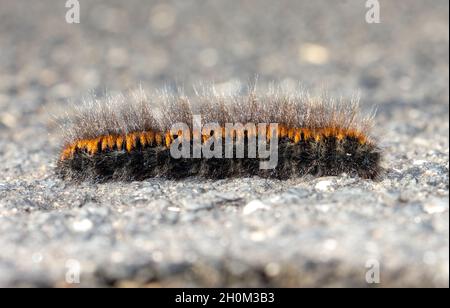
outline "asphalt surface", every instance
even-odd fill
[[[265,1],[81,1],[81,24],[65,23],[66,8],[63,1],[0,1],[0,286],[244,286],[248,287],[281,286],[428,286],[449,287],[449,5],[447,0],[423,1],[381,1],[381,24],[368,24],[365,20],[366,8],[363,1]],[[128,183],[74,184],[61,181],[53,173],[62,137],[53,118],[90,92],[99,95],[123,91],[140,85],[151,91],[165,86],[168,90],[182,86],[189,92],[194,84],[214,82],[223,91],[233,90],[237,81],[253,80],[258,75],[258,87],[265,87],[273,80],[289,90],[299,84],[317,94],[326,89],[330,95],[348,97],[358,92],[364,108],[378,108],[374,133],[384,149],[385,176],[378,182],[345,177],[291,179],[285,181],[255,178],[230,179],[215,181],[194,178],[178,181],[159,179]],[[379,269],[380,284],[369,284],[366,279],[367,271]]]

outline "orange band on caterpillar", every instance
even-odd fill
[[[161,147],[169,148],[175,138],[181,137],[181,134],[174,137],[168,132],[165,133],[148,131],[142,132],[133,132],[122,136],[112,135],[103,136],[92,139],[86,139],[78,140],[64,148],[60,156],[60,160],[72,159],[76,151],[88,153],[90,155],[95,155],[104,152],[116,150],[124,150],[130,152],[138,148],[163,146]],[[307,128],[291,128],[283,127],[277,130],[279,138],[288,138],[292,143],[296,144],[302,141],[314,140],[319,141],[323,138],[334,137],[338,140],[342,140],[345,138],[354,138],[362,145],[367,142],[367,138],[359,132],[352,130],[348,130],[337,128],[325,128],[312,130]],[[202,140],[205,141],[211,136],[202,135]],[[253,134],[257,136],[256,132],[249,133],[245,134],[247,138]],[[225,136],[225,128],[222,126],[222,135]]]

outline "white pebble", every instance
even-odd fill
[[[244,207],[243,212],[244,215],[248,215],[258,210],[262,210],[267,209],[267,207],[264,203],[259,200],[253,200],[250,202]]]
[[[93,226],[93,223],[88,219],[82,219],[84,220],[76,221],[73,223],[73,227],[74,231],[79,232],[86,232],[90,230]]]
[[[332,181],[328,180],[324,180],[319,182],[315,185],[315,189],[319,191],[327,191],[331,190]]]
[[[414,160],[413,163],[413,165],[418,166],[424,165],[424,164],[428,162],[425,160]]]
[[[442,213],[446,211],[448,211],[449,208],[448,199],[446,203],[445,201],[435,198],[433,199],[423,205],[423,208],[426,213],[431,214],[437,214]]]

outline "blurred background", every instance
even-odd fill
[[[357,0],[281,1],[259,0],[203,1],[199,0],[173,1],[107,0],[80,1],[80,24],[67,24],[65,18],[66,14],[65,1],[45,0],[37,2],[0,0],[0,23],[1,71],[0,88],[2,95],[15,94],[20,97],[35,96],[41,101],[72,98],[90,91],[121,90],[136,86],[139,82],[154,87],[170,85],[176,83],[188,86],[198,81],[213,81],[220,84],[236,80],[246,81],[257,75],[261,81],[277,81],[289,84],[300,82],[307,87],[325,86],[345,94],[359,89],[373,100],[389,100],[376,89],[417,100],[424,97],[432,90],[434,95],[440,93],[442,100],[448,100],[448,4],[446,0],[424,1],[380,1],[380,24],[366,23],[366,1]],[[434,83],[431,90],[426,81]]]
[[[366,23],[367,2],[362,0],[212,0],[153,1],[141,0],[80,0],[80,24],[66,23],[67,9],[63,0],[0,0],[0,248],[0,285],[23,283],[52,286],[62,279],[62,260],[74,254],[90,263],[89,267],[99,280],[91,280],[92,285],[110,284],[123,278],[132,279],[153,251],[160,276],[183,272],[185,264],[212,262],[204,281],[192,285],[211,286],[215,277],[217,285],[232,285],[229,278],[242,272],[252,286],[338,285],[360,284],[352,271],[360,265],[354,256],[377,251],[389,261],[392,271],[385,275],[387,285],[448,285],[449,7],[449,0],[380,0],[380,23]],[[348,196],[322,195],[314,190],[314,183],[229,180],[224,185],[227,195],[218,200],[210,196],[211,188],[208,183],[186,181],[186,194],[194,194],[185,205],[172,182],[154,181],[140,183],[74,187],[56,180],[52,172],[61,139],[53,118],[71,102],[76,102],[89,93],[120,92],[142,85],[145,89],[184,87],[188,93],[198,83],[214,83],[223,90],[238,90],[236,83],[253,81],[257,75],[260,88],[273,81],[291,90],[299,84],[314,92],[324,89],[333,95],[348,97],[358,92],[365,108],[379,108],[374,132],[386,152],[385,159],[388,175],[382,183],[352,182],[341,189],[351,189]],[[240,208],[257,195],[264,201],[264,193],[281,197],[278,215],[257,216],[249,228]],[[179,207],[179,223],[173,222],[159,211],[168,203]],[[268,230],[277,227],[270,242],[261,242],[263,230],[255,240],[244,237],[255,229]],[[268,275],[261,278],[255,259],[264,266],[274,256],[286,261],[280,266],[269,262]],[[222,263],[222,256],[249,261],[235,271]],[[295,264],[287,270],[293,280],[271,280],[270,275],[282,273],[283,264]],[[322,257],[332,251],[330,266],[311,269],[311,265]],[[321,213],[321,208],[336,199],[338,211],[329,216]],[[209,211],[196,210],[195,199],[202,204],[211,199]],[[77,211],[86,203],[95,204],[93,209]],[[303,191],[311,192],[311,199],[306,203]],[[227,220],[231,229],[224,233],[222,227]],[[195,219],[205,220],[200,226],[189,222]],[[214,244],[223,243],[224,255]],[[325,246],[314,246],[326,239]],[[246,274],[256,268],[255,276]],[[164,251],[167,243],[173,248]]]

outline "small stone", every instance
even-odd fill
[[[328,251],[334,251],[336,248],[338,244],[339,243],[335,240],[333,239],[329,239],[325,241],[323,245],[324,249]]]
[[[442,213],[449,210],[449,206],[448,200],[446,201],[440,199],[434,198],[423,205],[423,208],[426,213],[431,214],[437,214]]]
[[[315,185],[315,189],[319,191],[330,191],[331,189],[332,181],[328,180],[324,180],[319,182]]]
[[[40,253],[35,253],[32,255],[32,259],[33,263],[38,263],[42,262],[43,258],[43,255]]]
[[[413,165],[418,166],[420,166],[425,164],[428,162],[425,160],[414,160],[413,163]]]
[[[169,211],[174,212],[179,212],[182,210],[178,207],[172,206],[170,206],[166,209]]]
[[[278,263],[272,262],[268,264],[267,264],[265,268],[265,272],[267,276],[271,277],[275,277],[275,276],[279,275],[280,271],[280,266]]]
[[[93,227],[93,223],[88,219],[82,219],[84,220],[76,221],[73,224],[73,229],[75,232],[79,232],[81,233],[89,231]]]
[[[331,205],[329,204],[320,204],[316,206],[317,210],[321,211],[319,212],[323,212],[325,213],[329,211],[331,207]]]
[[[255,211],[267,209],[267,205],[266,205],[262,202],[259,200],[252,200],[244,207],[243,212],[244,215],[248,215],[254,213]]]

